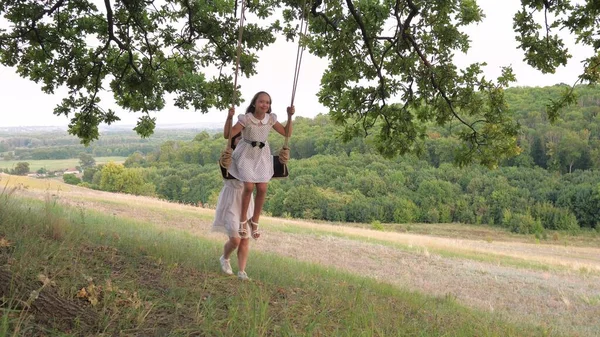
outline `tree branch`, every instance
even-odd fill
[[[338,31],[338,27],[322,12],[317,12],[317,8],[322,4],[323,0],[316,0],[313,4],[312,9],[311,7],[311,12],[315,17],[319,17],[323,18],[327,25],[328,25],[333,28],[336,32]]]
[[[376,59],[371,44],[371,40],[367,34],[366,28],[362,19],[358,14],[352,0],[346,0],[346,2],[350,12],[358,25],[360,29],[363,40],[367,49],[371,62],[376,69],[379,80],[381,98],[384,106],[386,105],[385,82],[385,77],[383,76],[381,68]]]
[[[24,33],[22,37],[31,31],[34,32],[38,43],[46,56],[51,57],[45,46],[45,42],[41,36],[38,28],[37,27],[37,22],[42,19],[46,15],[50,15],[60,8],[63,4],[65,0],[59,0],[49,9],[42,11],[32,18],[29,31]]]
[[[106,12],[107,24],[108,28],[109,42],[114,41],[119,47],[121,49],[128,52],[129,58],[128,64],[142,79],[144,76],[140,71],[135,64],[132,50],[116,37],[114,33],[114,20],[112,7],[109,0],[104,0],[105,5],[107,13]]]
[[[434,73],[431,71],[433,67],[425,55],[420,48],[419,44],[417,43],[409,32],[411,20],[418,14],[418,9],[412,0],[408,0],[407,3],[410,9],[410,13],[405,21],[403,26],[402,37],[409,42],[423,63],[431,72],[429,77],[433,88],[437,90],[448,106],[453,116],[470,129],[471,129],[474,137],[474,142],[479,145],[480,144],[477,139],[478,132],[471,125],[461,118],[455,110],[452,102],[449,98],[444,90],[440,86],[435,77]]]
[[[35,22],[43,18],[46,14],[50,15],[54,12],[60,7],[62,6],[65,1],[66,0],[60,0],[51,7],[51,8],[47,10],[44,10],[36,15],[36,16],[31,20]]]

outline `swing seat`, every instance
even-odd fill
[[[288,177],[289,173],[288,169],[287,164],[283,164],[279,161],[279,157],[280,156],[277,155],[273,156],[273,169],[274,173],[272,177],[273,178],[284,178]]]
[[[285,178],[289,176],[289,171],[287,165],[288,164],[284,164],[280,163],[278,155],[274,155],[276,156],[273,156],[273,170],[274,174],[273,174],[272,178]],[[237,179],[231,175],[227,170],[227,169],[220,165],[219,165],[223,179]]]

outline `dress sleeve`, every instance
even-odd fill
[[[270,116],[269,124],[272,126],[276,124],[277,120],[277,115],[275,113],[271,113]]]
[[[246,118],[245,114],[242,114],[238,115],[238,122],[244,127],[246,127],[247,117]]]

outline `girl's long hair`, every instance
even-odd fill
[[[251,101],[250,105],[247,107],[246,112],[247,113],[254,113],[255,111],[255,105],[258,98],[261,94],[265,94],[269,97],[270,103],[269,109],[267,112],[267,113],[271,113],[272,109],[272,101],[271,97],[267,92],[263,91],[258,91],[260,92],[256,93]]]

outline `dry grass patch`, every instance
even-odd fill
[[[489,241],[439,237],[407,233],[395,233],[352,227],[348,227],[313,223],[304,221],[272,219],[262,222],[275,228],[279,226],[289,226],[289,231],[295,231],[293,225],[300,225],[302,229],[326,235],[328,233],[356,238],[360,238],[400,244],[410,248],[416,247],[420,249],[426,248],[433,251],[444,252],[449,255],[455,254],[461,257],[466,257],[481,254],[489,256],[502,256],[519,259],[525,261],[532,261],[543,264],[559,266],[573,270],[579,270],[584,267],[600,273],[600,248],[594,247],[577,247],[547,244],[543,245],[509,241]]]
[[[70,185],[61,182],[53,179],[38,179],[22,176],[17,176],[0,173],[0,187],[3,188],[4,187],[11,188],[15,187],[21,190],[26,190],[33,189],[37,190],[46,191],[52,194],[63,192],[68,192],[72,189]]]

